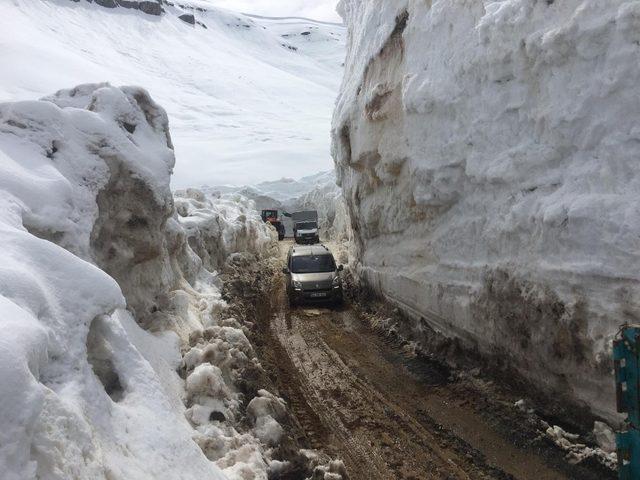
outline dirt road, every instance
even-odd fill
[[[496,418],[495,406],[485,404],[457,382],[443,366],[405,355],[402,349],[372,330],[357,311],[347,306],[338,310],[319,307],[301,307],[290,309],[285,298],[283,278],[275,280],[271,307],[264,312],[262,320],[268,353],[262,360],[304,431],[306,443],[344,460],[352,480],[421,479],[521,479],[525,480],[578,479],[603,479],[602,473],[590,472],[589,468],[569,466],[544,440],[526,437],[531,434],[523,425],[522,432],[507,433]],[[289,245],[284,241],[280,246],[283,257]],[[501,407],[513,410],[513,403]]]

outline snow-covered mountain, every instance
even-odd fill
[[[615,409],[610,342],[621,324],[640,320],[640,203],[639,146],[640,134],[640,53],[638,49],[640,8],[639,2],[574,0],[552,1],[517,0],[461,2],[432,1],[343,0],[339,6],[350,29],[346,73],[333,123],[334,153],[357,244],[361,276],[416,318],[414,334],[420,336],[426,325],[449,337],[456,337],[468,347],[503,360],[547,391],[585,403],[598,413],[613,418]]]
[[[281,203],[286,203],[299,197],[317,188],[321,188],[327,185],[336,185],[335,173],[332,171],[327,171],[303,177],[297,180],[285,177],[276,180],[261,182],[255,184],[238,186],[202,186],[203,191],[218,191],[223,193],[234,192],[244,192],[251,198],[255,198],[260,196],[267,197]]]
[[[329,135],[331,113],[341,77],[344,57],[344,28],[338,25],[297,18],[272,19],[240,14],[216,8],[205,0],[165,1],[127,1],[14,0],[0,3],[0,41],[3,53],[0,74],[0,101],[33,99],[82,83],[107,81],[114,85],[143,85],[168,111],[178,160],[172,182],[174,188],[205,184],[250,184],[287,177],[299,177],[330,168]]]

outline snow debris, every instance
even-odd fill
[[[270,446],[274,446],[278,445],[283,435],[284,431],[280,424],[275,419],[270,416],[263,417],[260,417],[256,420],[255,431],[256,436],[264,443]]]
[[[286,405],[284,401],[265,390],[259,390],[258,395],[251,400],[247,407],[247,412],[254,422],[256,434],[261,441],[269,445],[274,446],[278,444],[283,434],[283,430],[278,421],[284,419],[286,411]]]
[[[284,463],[273,463],[268,449],[278,446],[285,431],[279,422],[286,417],[286,405],[284,401],[263,389],[257,390],[257,395],[244,407],[244,394],[241,390],[252,375],[247,374],[252,370],[262,371],[252,347],[243,330],[234,326],[239,323],[234,319],[230,318],[220,321],[227,326],[213,326],[193,333],[190,338],[191,348],[183,355],[183,367],[187,373],[186,386],[189,407],[184,414],[197,431],[196,440],[207,457],[218,465],[229,478],[244,478],[249,475],[253,478],[267,478],[269,471],[286,468]],[[250,429],[245,428],[242,423],[244,416],[250,420]]]
[[[611,427],[604,423],[599,421],[595,421],[593,431],[596,441],[602,450],[607,453],[612,453],[616,452],[616,442],[615,433]]]
[[[558,426],[549,426],[545,432],[546,436],[550,438],[558,447],[567,452],[566,457],[567,461],[572,464],[576,464],[581,462],[588,458],[595,457],[610,469],[615,470],[617,463],[617,456],[615,452],[607,452],[600,448],[592,448],[582,443],[578,443],[579,435],[568,433]]]
[[[526,403],[524,399],[519,399],[521,400],[516,401],[514,405],[514,406],[523,411],[526,411]]]
[[[216,366],[208,363],[204,363],[197,366],[195,369],[187,378],[186,388],[189,395],[196,398],[203,396],[219,400],[227,399],[229,396],[229,392],[223,378],[221,370]]]
[[[514,405],[515,407],[521,411],[527,413],[532,414],[536,411],[535,410],[529,406],[527,401],[525,399],[521,399],[517,401],[516,401]]]
[[[418,334],[423,318],[434,331],[509,364],[547,393],[589,405],[595,415],[616,422],[610,344],[620,324],[640,318],[640,277],[638,273],[640,224],[638,219],[640,180],[637,170],[640,98],[636,2],[573,0],[551,2],[516,0],[464,2],[432,1],[341,0],[339,7],[349,31],[345,74],[332,123],[333,154],[352,227],[355,250],[352,263],[357,276],[409,314]]]
[[[310,480],[346,480],[349,478],[344,464],[341,460],[330,460],[328,461],[316,452],[311,450],[304,450],[303,453],[309,460],[310,464],[314,466],[313,470],[313,474]]]

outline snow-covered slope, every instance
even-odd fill
[[[70,85],[91,82],[144,85],[169,113],[178,162],[173,183],[174,189],[203,184],[252,183],[285,177],[298,177],[330,168],[331,163],[328,140],[331,112],[339,85],[344,57],[343,26],[301,19],[270,19],[248,16],[214,8],[206,1],[163,2],[164,14],[155,16],[133,9],[103,7],[85,0],[13,0],[0,3],[0,41],[3,53],[0,74],[0,102],[37,98]],[[183,14],[194,15],[195,26],[178,19]]]
[[[460,338],[467,346],[504,359],[545,390],[587,403],[595,412],[612,418],[615,408],[610,349],[617,326],[640,318],[640,223],[638,219],[640,186],[637,161],[640,150],[640,53],[639,48],[640,2],[577,0],[552,1],[520,0],[452,2],[446,0],[422,1],[342,0],[340,8],[347,22],[349,39],[345,77],[333,122],[333,151],[358,245],[361,275],[387,296],[443,334]]]
[[[96,84],[62,91],[43,100],[0,104],[0,371],[0,469],[3,480],[43,479],[225,479],[193,439],[196,432],[187,417],[185,383],[176,373],[181,364],[180,346],[194,331],[216,326],[225,307],[215,270],[236,250],[260,254],[271,244],[273,236],[247,200],[238,197],[219,200],[181,197],[179,216],[174,210],[169,180],[174,158],[166,114],[142,88]],[[229,443],[220,449],[225,472],[255,472],[257,478],[267,478],[263,446],[251,432],[241,437],[248,443],[242,456],[234,453],[243,443],[231,424],[224,424]],[[227,349],[244,335],[238,325],[227,325],[216,344]],[[236,395],[229,374],[219,377],[230,398]],[[197,243],[205,230],[209,245]],[[215,432],[197,438],[215,441]],[[251,355],[244,355],[245,362],[253,362]]]

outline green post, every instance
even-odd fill
[[[619,476],[619,480],[640,480],[640,474],[640,327],[624,325],[614,343],[613,351],[618,412],[627,414],[626,427],[624,431],[617,433],[616,440]]]

